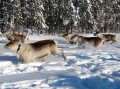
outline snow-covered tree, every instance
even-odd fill
[[[37,32],[38,31],[39,31],[44,28],[47,28],[47,24],[46,26],[45,21],[43,15],[43,9],[44,11],[43,5],[41,0],[6,0],[8,1],[3,1],[2,5],[3,5],[2,7],[4,12],[3,15],[3,25],[4,23],[7,30],[9,26],[9,28],[11,28],[16,31],[17,29],[17,31],[22,30],[21,27],[24,28],[33,28],[31,29],[35,28]]]
[[[44,28],[47,28],[47,24],[46,26],[45,21],[43,14],[44,9],[43,4],[41,0],[27,0],[27,3],[24,10],[24,14],[27,16],[25,17],[26,23],[25,21],[27,28],[36,29],[36,32],[37,30],[39,34]]]
[[[83,32],[90,33],[88,32],[92,32],[97,29],[102,31],[103,32],[119,32],[120,28],[120,0],[75,0],[1,0],[0,7],[0,25],[1,29],[7,29],[20,30],[25,31],[26,28],[28,28],[38,33],[42,33],[43,32],[51,34],[57,34],[66,32],[70,32],[72,33],[74,29],[80,30],[81,34]]]

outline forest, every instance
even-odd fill
[[[79,30],[81,34],[82,33],[91,33],[95,31],[96,30],[100,30],[101,32],[118,33],[120,32],[120,0],[0,0],[0,30],[3,31],[24,32],[28,33],[49,34],[55,34],[72,33],[76,30]]]

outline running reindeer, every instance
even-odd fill
[[[79,34],[79,30],[76,30],[74,35],[71,35],[67,33],[62,36],[66,39],[67,43],[74,44],[78,45]]]
[[[99,31],[96,31],[94,34],[94,36],[101,37],[99,38],[104,38],[105,40],[105,42],[112,41],[111,44],[115,43],[116,41],[117,43],[116,36],[117,35],[111,34],[104,34]]]
[[[64,52],[63,50],[59,50],[57,47],[57,45],[54,40],[41,40],[43,41],[38,41],[33,43],[23,44],[24,43],[20,44],[19,42],[14,42],[12,41],[6,44],[4,47],[11,50],[15,51],[19,56],[21,59],[23,63],[31,62],[32,61],[36,59],[36,58],[40,58],[43,62],[44,61],[43,58],[49,55],[59,55],[61,54],[63,56],[64,60],[67,60],[65,56],[64,57]]]
[[[23,43],[27,40],[28,40],[27,36],[23,34],[18,34],[10,32],[5,31],[1,33],[6,37],[8,37],[6,38],[10,41],[22,42]]]
[[[79,44],[82,44],[83,47],[85,47],[85,45],[96,47],[100,47],[104,44],[105,40],[104,38],[95,37],[91,37],[79,36]]]

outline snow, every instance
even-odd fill
[[[100,3],[104,3],[102,2],[104,1],[100,0]]]
[[[76,12],[75,8],[72,1],[70,1],[70,5],[73,10],[73,12]]]
[[[110,42],[105,43],[102,47],[98,48],[86,48],[84,49],[79,46],[68,44],[64,38],[60,36],[49,36],[51,35],[46,36],[42,35],[38,36],[33,35],[29,35],[29,39],[27,43],[34,42],[39,40],[48,39],[54,39],[58,44],[58,48],[64,50],[66,56],[68,60],[66,61],[62,61],[64,60],[62,56],[60,55],[50,56],[46,58],[45,57],[45,62],[37,61],[32,62],[24,64],[20,62],[22,61],[16,57],[16,53],[10,50],[4,48],[4,45],[8,42],[6,38],[2,37],[0,39],[0,85],[0,89],[47,89],[120,89],[120,40],[120,36],[118,33],[117,36],[118,42],[114,43],[115,44],[110,44]],[[93,36],[90,34],[83,34],[87,36]]]
[[[69,22],[69,20],[64,20],[63,23],[65,25],[67,25]]]
[[[89,5],[90,1],[91,0],[86,0]]]

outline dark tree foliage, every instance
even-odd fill
[[[96,30],[99,30],[103,32],[119,32],[120,30],[120,0],[75,0],[0,0],[0,27],[1,31],[4,30],[21,31],[26,32],[24,31],[30,32],[27,30],[30,30],[35,33],[42,34],[42,33],[53,34],[69,33],[67,32],[71,33],[75,31],[73,30],[80,30],[81,33],[90,33]]]

